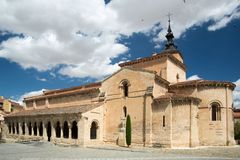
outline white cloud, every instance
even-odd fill
[[[45,82],[48,80],[45,78],[36,77],[36,79],[40,81]]]
[[[203,79],[201,78],[197,75],[192,75],[194,76],[189,76],[191,77],[187,78],[188,81],[192,80],[196,80]]]
[[[139,32],[154,35],[154,41],[158,47],[160,41],[165,40],[167,24],[167,18],[166,14],[170,11],[173,15],[172,20],[172,27],[175,37],[179,38],[185,31],[191,27],[200,25],[212,19],[213,23],[208,29],[213,30],[219,29],[227,25],[230,21],[239,17],[239,1],[235,0],[212,0],[210,1],[206,0],[196,1],[190,0],[185,3],[181,0],[158,1],[154,0],[145,1],[135,0],[113,0],[106,7],[103,0],[60,0],[62,1],[54,0],[49,1],[47,0],[20,0],[22,1],[14,0],[10,1],[4,0],[0,0],[0,30],[16,33],[23,33],[24,37],[16,37],[8,39],[0,44],[0,57],[6,58],[19,64],[25,69],[30,68],[34,68],[40,71],[53,70],[59,66],[62,66],[58,73],[72,77],[90,77],[99,78],[113,72],[118,69],[117,64],[112,64],[111,59],[125,53],[128,49],[125,44],[121,44],[117,42],[121,35],[131,36],[135,32]],[[156,32],[162,28],[161,33]]]
[[[25,93],[22,95],[20,97],[17,101],[19,104],[23,105],[23,99],[27,97],[35,96],[43,94],[44,91],[46,91],[46,89],[40,89],[42,90],[32,91]]]
[[[235,90],[233,91],[233,95],[234,107],[239,108],[240,110],[240,79],[238,80],[235,82],[234,82],[236,86]]]

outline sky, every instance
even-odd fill
[[[160,53],[164,48],[166,31],[168,26],[168,19],[167,14],[171,12],[171,25],[173,33],[175,37],[174,42],[183,55],[185,63],[187,67],[187,79],[194,79],[221,80],[233,82],[237,85],[233,94],[235,107],[240,107],[240,55],[239,51],[240,39],[240,0],[184,0],[170,0],[166,1],[162,0],[110,0],[50,0],[20,0],[0,0],[0,6],[0,95],[20,102],[26,96],[36,95],[47,89],[56,89],[82,85],[101,80],[119,69],[118,64],[125,61],[133,60],[137,58],[151,56],[153,52]]]

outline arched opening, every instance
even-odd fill
[[[8,125],[9,134],[11,134],[11,124]]]
[[[214,103],[211,105],[211,109],[212,121],[220,121],[221,119],[221,109],[219,104],[218,103]]]
[[[128,97],[128,84],[125,80],[122,85],[123,85],[123,91],[124,97]]]
[[[37,136],[37,123],[35,121],[34,125],[34,129],[33,127],[34,132],[34,136]]]
[[[78,139],[78,130],[77,123],[78,122],[74,121],[72,123],[72,130],[71,128],[72,132],[72,139]]]
[[[97,139],[97,129],[98,127],[96,122],[94,120],[91,125],[90,132],[90,139]]]
[[[39,136],[43,136],[43,124],[44,123],[40,122],[39,129]]]
[[[16,133],[19,134],[19,123],[17,121],[16,126]]]
[[[68,124],[65,120],[64,124],[63,133],[63,137],[65,138],[69,138],[69,129]]]
[[[56,125],[55,132],[56,130],[56,137],[59,138],[61,137],[61,131],[60,122],[58,121]]]
[[[14,135],[15,133],[15,126],[13,122],[12,129]]]
[[[29,135],[32,135],[32,128],[31,121],[28,126],[28,131]]]
[[[126,106],[123,107],[124,117],[128,116],[127,115],[127,110]]]
[[[22,134],[25,135],[25,122],[23,122],[22,125]]]
[[[48,140],[50,143],[51,137],[51,122],[48,122],[47,127],[47,134]]]

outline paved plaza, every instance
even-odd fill
[[[4,143],[0,144],[0,160],[48,160],[46,159],[55,160],[78,160],[76,159],[85,160],[99,160],[97,159],[106,160],[118,160],[123,159],[138,160],[142,160],[175,159],[209,159],[240,159],[240,146],[230,147],[213,147],[197,149],[175,149],[137,148],[123,148],[111,146],[97,147],[99,146],[85,148],[79,147],[69,147],[57,146],[51,143],[43,142],[32,142],[30,143],[21,144],[19,143]]]

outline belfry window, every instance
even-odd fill
[[[211,105],[211,114],[212,118],[211,116],[212,120],[213,121],[220,121],[221,119],[221,109],[219,104],[218,104],[215,103]]]

